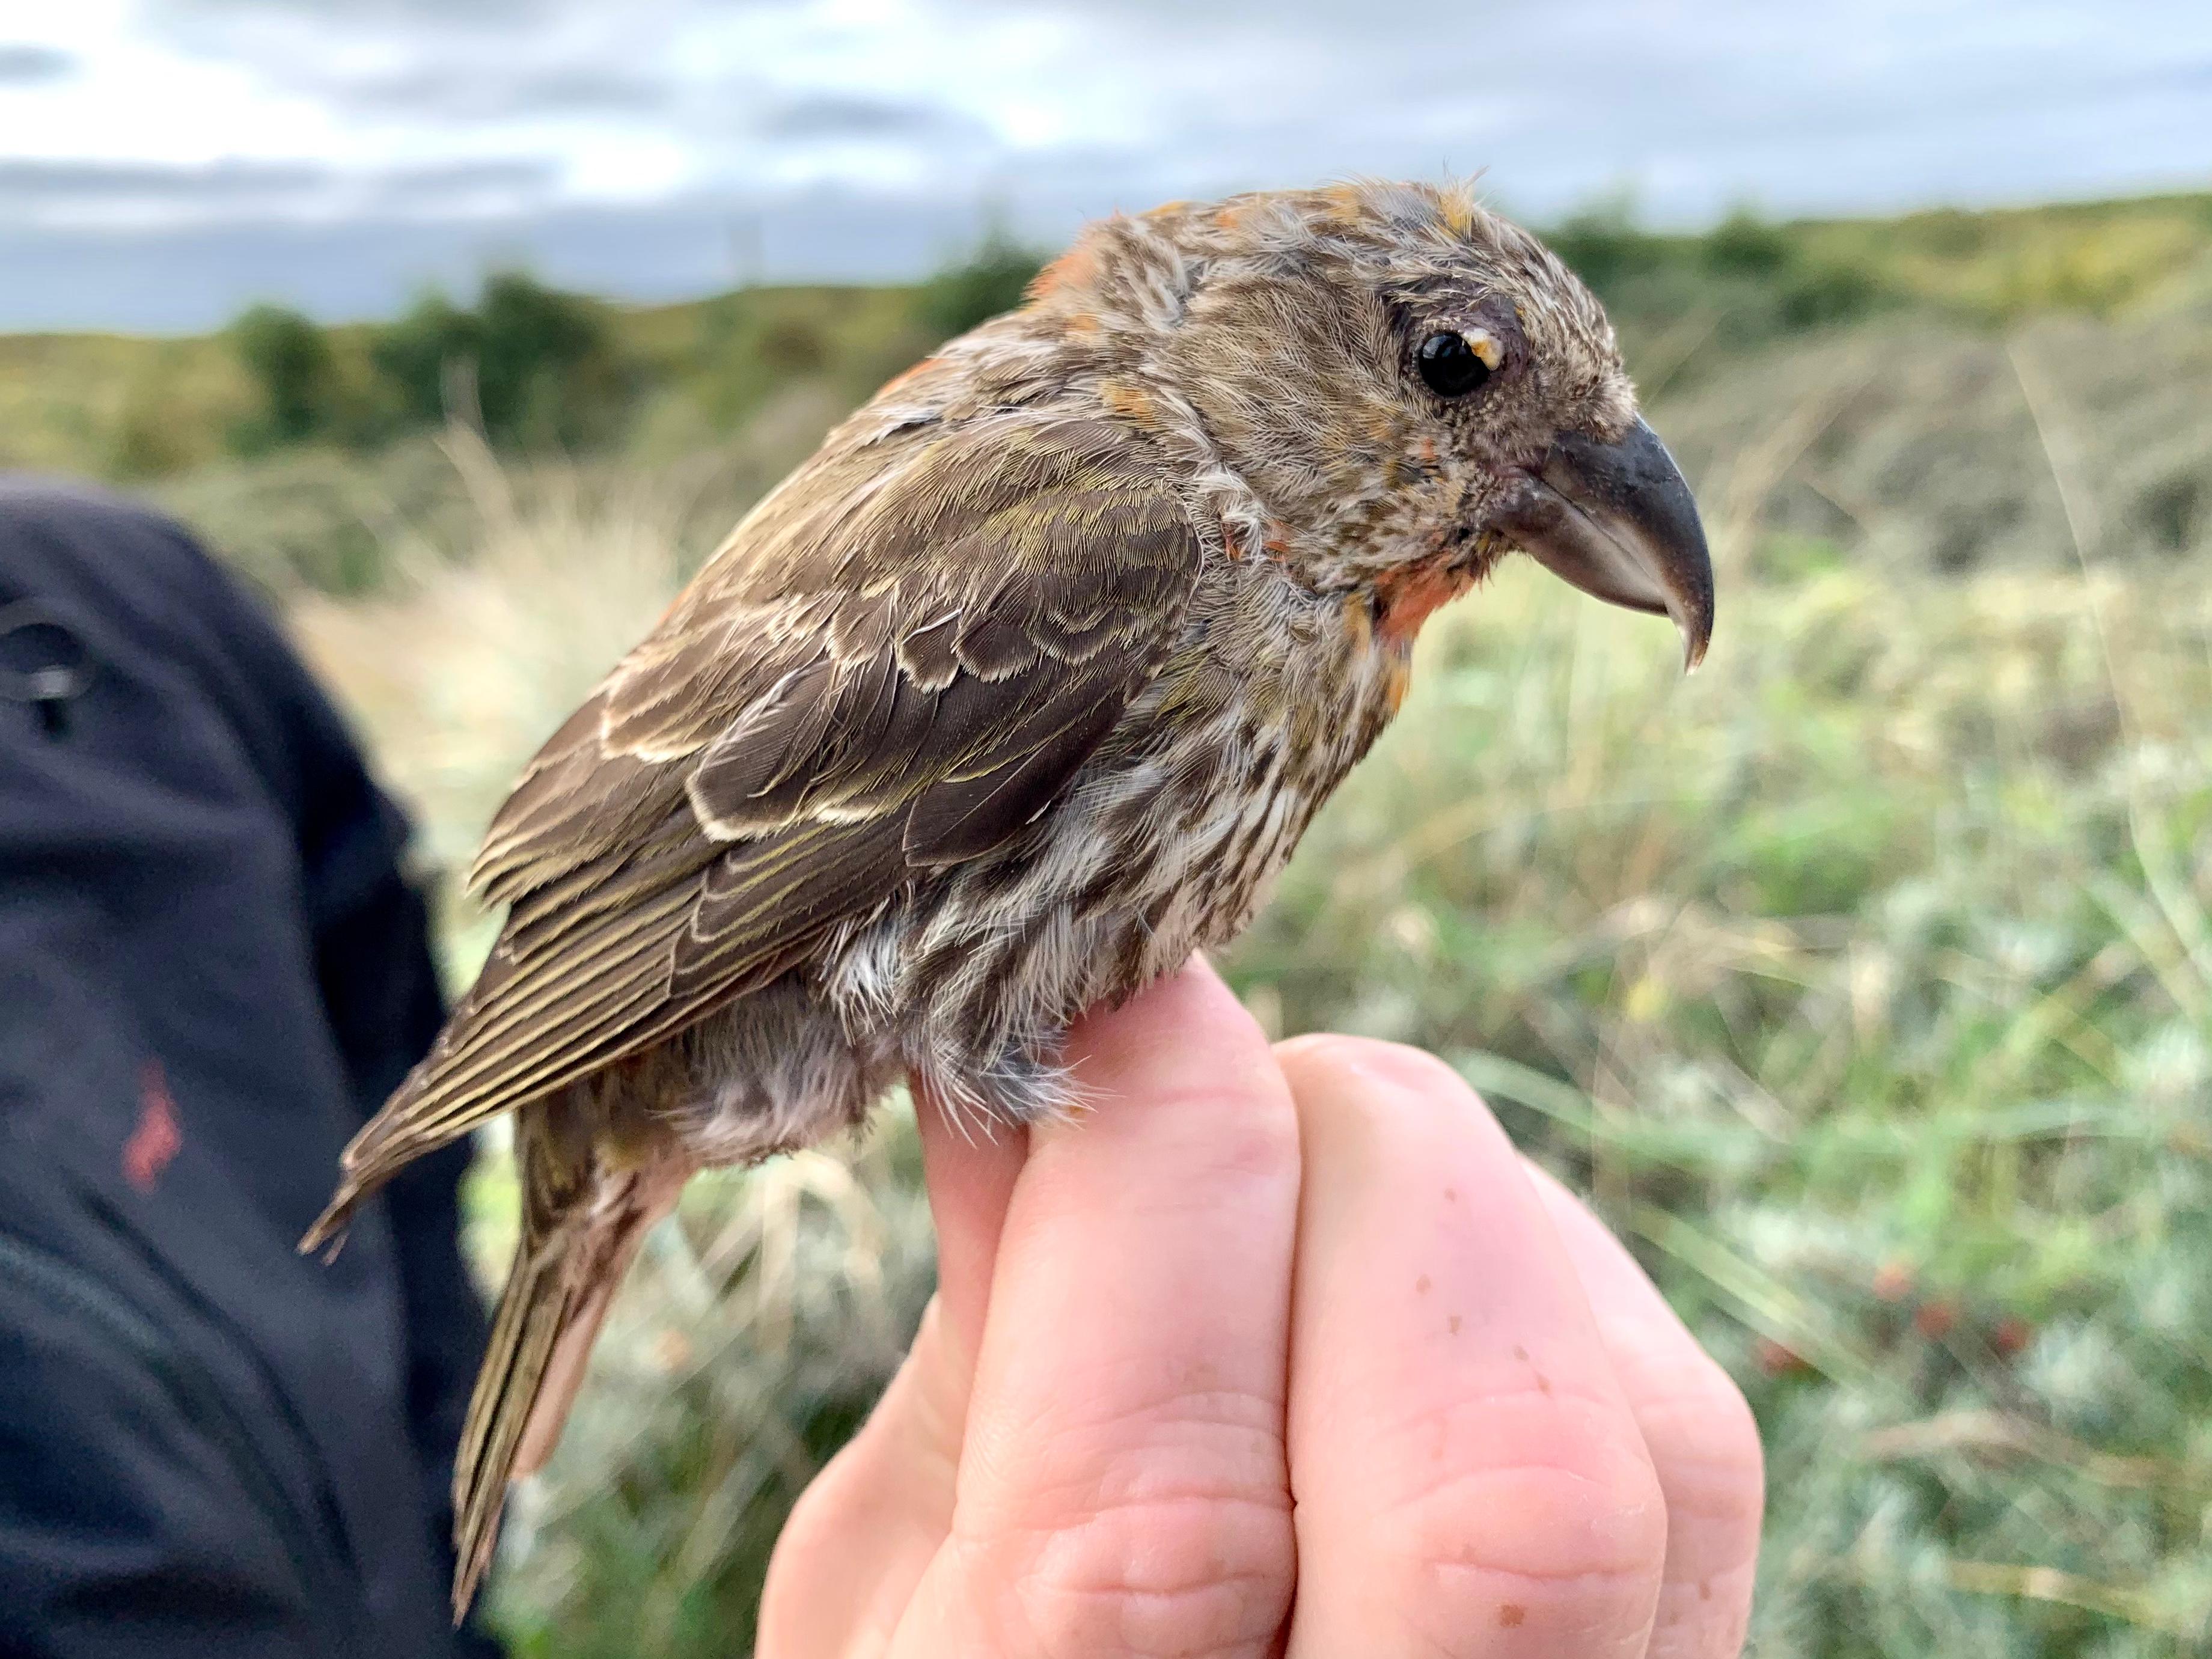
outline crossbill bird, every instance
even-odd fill
[[[1393,718],[1423,620],[1520,549],[1597,598],[1673,617],[1694,666],[1713,623],[1712,573],[1692,493],[1638,405],[1601,305],[1536,238],[1482,208],[1463,188],[1364,183],[1168,206],[1091,225],[1012,312],[984,324],[886,386],[744,519],[656,626],[544,744],[494,819],[470,879],[507,918],[487,963],[428,1054],[345,1152],[338,1192],[302,1248],[337,1238],[352,1210],[411,1160],[512,1112],[523,1203],[521,1235],[465,1432],[455,1480],[458,1613],[487,1567],[507,1483],[550,1453],[608,1304],[645,1234],[699,1169],[755,1162],[855,1126],[901,1076],[955,1113],[1021,1124],[1069,1108],[1079,1091],[1059,1059],[1068,1024],[1238,933],[1317,809]]]

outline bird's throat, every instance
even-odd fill
[[[1438,609],[1474,586],[1480,573],[1462,550],[1455,548],[1394,568],[1376,579],[1371,590],[1375,630],[1378,641],[1408,651],[1424,623]]]

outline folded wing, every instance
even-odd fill
[[[487,965],[427,1057],[346,1152],[343,1186],[308,1243],[334,1235],[352,1206],[410,1159],[649,1045],[807,959],[835,927],[872,915],[927,872],[996,848],[1047,808],[1158,669],[1179,629],[1201,556],[1189,519],[1123,429],[1106,422],[999,414],[955,427],[924,426],[820,455],[755,512],[643,641],[544,747],[493,822],[471,879],[481,896],[511,909]]]

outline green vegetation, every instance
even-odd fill
[[[1705,234],[1665,234],[1641,228],[1626,201],[1601,202],[1552,230],[1551,242],[1630,326],[1694,314],[1714,317],[1727,342],[1744,345],[1774,335],[1828,326],[1882,312],[1915,313],[1983,330],[2009,328],[2034,317],[2063,313],[2109,319],[2207,297],[2212,283],[2212,196],[2178,196],[1972,213],[1942,209],[1890,220],[1772,222],[1742,207]]]
[[[1684,682],[1664,624],[1601,609],[1522,562],[1432,625],[1405,715],[1316,825],[1271,908],[1225,965],[1251,1006],[1276,1030],[1353,1029],[1424,1044],[1464,1068],[1529,1149],[1590,1195],[1753,1399],[1770,1447],[1771,1516],[1753,1650],[1772,1659],[2155,1659],[2212,1641],[2212,198],[1778,227],[1741,215],[1704,238],[1648,235],[1620,213],[1589,215],[1561,236],[1607,294],[1654,415],[1696,481],[1721,564],[1721,623],[1709,663]],[[121,455],[115,432],[138,429],[134,463],[273,588],[422,817],[431,860],[458,868],[516,766],[651,619],[729,522],[871,386],[921,352],[951,319],[909,290],[766,289],[609,319],[632,379],[622,429],[557,457],[536,428],[307,441],[243,460],[118,422],[131,407],[263,408],[228,343],[0,342],[0,435],[53,454]],[[865,1142],[697,1184],[632,1278],[561,1454],[520,1504],[495,1609],[523,1653],[548,1659],[743,1652],[765,1553],[785,1507],[882,1386],[929,1289],[931,1248],[909,1122],[896,1113]],[[513,1235],[512,1182],[488,1158],[472,1191],[473,1243],[490,1277]],[[484,948],[489,921],[449,894],[447,940],[459,973]],[[337,386],[374,385],[366,331],[329,331]]]
[[[1771,1448],[1772,1522],[1757,1626],[1761,1655],[2151,1659],[2203,1638],[2212,1603],[2200,1532],[2212,1462],[2212,608],[2201,581],[2153,559],[2091,575],[1991,568],[1968,577],[1853,562],[1835,546],[1755,526],[1722,533],[1723,625],[1705,668],[1684,682],[1665,626],[1600,608],[1525,565],[1434,623],[1405,716],[1319,822],[1272,908],[1227,963],[1247,1001],[1276,1030],[1352,1029],[1424,1044],[1466,1069],[1526,1146],[1595,1200],[1753,1396]],[[929,1286],[929,1241],[909,1122],[896,1115],[865,1143],[701,1184],[631,1280],[568,1443],[522,1509],[497,1608],[525,1654],[726,1653],[745,1629],[777,1517],[885,1379]],[[303,597],[295,622],[426,817],[433,856],[458,864],[521,757],[656,611],[681,574],[684,507],[650,483],[602,499],[501,473],[464,457],[485,499],[473,556],[370,601]],[[474,1197],[488,1276],[512,1238],[513,1185],[488,1159]],[[455,910],[457,967],[483,946],[483,919]]]
[[[370,345],[371,361],[393,391],[402,422],[427,428],[459,416],[503,445],[548,447],[586,444],[608,434],[627,394],[627,370],[606,307],[552,289],[518,272],[489,276],[474,310],[460,309],[435,291],[426,295],[399,321],[375,333]]]
[[[843,411],[940,340],[1016,300],[1036,255],[995,234],[916,288],[761,287],[683,305],[620,311],[510,273],[493,276],[470,306],[433,293],[392,322],[321,328],[278,308],[254,307],[220,336],[147,342],[94,336],[0,337],[0,465],[75,471],[145,485],[193,518],[270,587],[380,584],[379,549],[401,544],[458,550],[471,510],[456,474],[438,453],[448,419],[475,425],[508,456],[562,456],[601,483],[646,470],[681,473],[712,507],[737,506],[766,487]],[[2114,549],[2179,553],[2202,532],[2212,453],[2198,389],[2212,363],[2212,195],[1984,212],[1931,211],[1894,220],[1774,222],[1743,209],[1699,236],[1652,232],[1620,203],[1597,204],[1553,228],[1553,240],[1606,298],[1646,397],[1666,414],[1670,441],[1700,462],[1802,437],[1811,465],[1778,483],[1784,500],[1758,504],[1813,538],[1966,568],[1992,559],[2062,565],[2072,544],[2030,432],[2007,347],[2033,338],[2061,384],[2081,383],[2083,466],[2125,481],[2106,504]],[[1923,426],[1913,418],[1948,402],[1960,418]]]
[[[321,441],[368,447],[405,430],[434,428],[459,419],[506,447],[586,446],[610,436],[631,391],[627,358],[608,307],[551,289],[521,273],[502,271],[487,277],[477,306],[465,309],[432,289],[395,322],[349,330],[325,330],[296,311],[266,304],[252,307],[227,330],[227,338],[250,389],[252,412],[230,428],[230,449],[244,456]]]
[[[253,417],[233,434],[234,447],[247,453],[326,436],[336,426],[338,396],[337,357],[325,332],[302,313],[263,303],[249,308],[233,323],[228,333],[239,362],[259,393],[260,406]]]
[[[1619,204],[1584,211],[1559,228],[1553,238],[1558,250],[1609,302],[1631,313],[1671,308],[1695,292],[1707,307],[1723,295],[1739,337],[1778,331],[1797,331],[1853,319],[1912,298],[1911,289],[1867,249],[1847,258],[1825,249],[1802,229],[1784,228],[1741,208],[1703,237],[1670,237],[1641,230]]]
[[[1036,253],[1014,241],[1002,231],[994,229],[970,254],[933,276],[917,293],[917,316],[925,326],[943,338],[960,334],[1020,303],[1030,282],[1036,276],[1042,262]]]

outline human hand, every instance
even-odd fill
[[[921,1132],[940,1244],[940,1285],[908,1359],[868,1424],[803,1497],[770,1565],[757,1652],[769,1659],[1131,1659],[1138,1656],[1731,1659],[1743,1644],[1761,1510],[1760,1449],[1747,1406],[1620,1246],[1565,1189],[1520,1160],[1482,1103],[1438,1060],[1394,1044],[1323,1036],[1268,1047],[1254,1023],[1202,963],[1077,1029],[1069,1052],[1096,1112],[995,1142],[969,1143],[925,1104]]]

